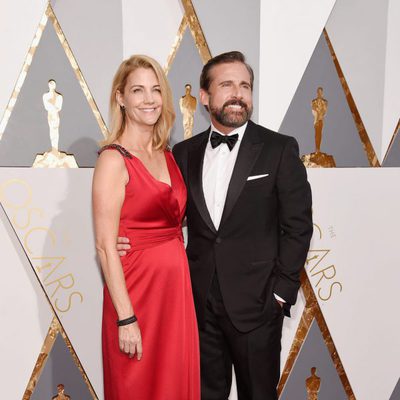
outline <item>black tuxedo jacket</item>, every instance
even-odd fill
[[[243,137],[229,187],[219,229],[215,229],[206,205],[202,187],[202,166],[210,129],[174,146],[173,153],[182,173],[188,189],[187,215],[188,235],[187,254],[189,261],[194,299],[199,326],[203,325],[207,297],[213,276],[216,270],[225,308],[233,324],[239,331],[247,332],[266,322],[277,310],[277,305],[273,292],[285,299],[289,307],[295,303],[300,283],[300,271],[304,265],[312,233],[311,194],[304,166],[299,158],[298,145],[294,138],[276,133],[249,121]],[[259,179],[246,180],[250,176],[269,174]]]

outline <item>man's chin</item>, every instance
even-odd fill
[[[224,113],[220,113],[214,112],[211,114],[217,122],[218,121],[221,125],[232,128],[237,128],[245,124],[250,118],[251,114],[245,111],[232,111],[234,110],[228,111],[226,109]]]
[[[237,128],[245,124],[248,120],[249,119],[245,118],[241,117],[243,118],[232,118],[226,119],[223,121],[223,125],[234,128]]]

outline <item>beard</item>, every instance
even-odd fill
[[[221,125],[228,127],[236,128],[241,126],[247,122],[251,117],[253,111],[253,107],[240,100],[230,100],[225,102],[221,108],[214,107],[211,101],[209,105],[210,113]],[[238,105],[243,108],[240,110],[227,110],[227,107],[231,105]]]

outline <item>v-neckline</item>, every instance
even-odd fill
[[[151,179],[157,183],[159,183],[165,185],[172,190],[173,189],[173,185],[172,176],[170,170],[168,158],[166,154],[166,150],[163,150],[163,153],[165,160],[167,168],[170,184],[167,183],[157,179],[152,175],[141,159],[126,149],[122,146],[118,144],[118,146],[119,146],[132,156],[132,158],[136,159],[144,170],[149,175]]]

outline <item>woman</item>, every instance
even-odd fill
[[[111,133],[100,152],[93,179],[93,206],[97,249],[106,283],[104,290],[103,313],[103,360],[105,395],[106,400],[198,400],[200,396],[198,335],[188,267],[182,236],[181,224],[186,204],[186,189],[180,172],[167,145],[175,116],[173,109],[171,91],[164,73],[156,61],[147,56],[135,55],[121,64],[114,78],[110,101],[112,121]],[[133,248],[126,256],[120,258],[116,249],[117,235],[129,237]]]

